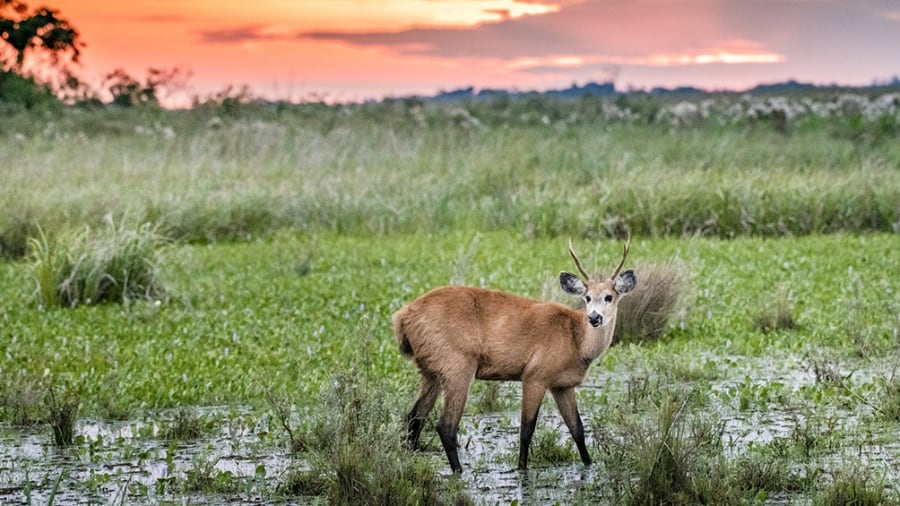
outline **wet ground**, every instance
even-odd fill
[[[81,421],[76,426],[76,444],[65,449],[54,446],[50,429],[45,426],[29,428],[0,426],[0,504],[47,504],[52,498],[54,504],[155,504],[173,497],[189,497],[192,504],[229,502],[240,503],[255,502],[263,496],[261,487],[267,477],[277,476],[291,464],[291,458],[282,445],[271,441],[261,422],[256,420],[249,410],[208,408],[200,410],[199,417],[206,420],[220,419],[225,422],[190,443],[170,442],[162,435],[167,423],[139,421],[107,422]],[[243,490],[229,493],[207,500],[202,496],[169,489],[170,477],[184,478],[187,472],[194,472],[198,482],[206,477],[214,479],[221,473],[230,473],[228,483],[243,482]]]
[[[76,425],[77,444],[68,448],[55,448],[48,426],[18,427],[0,425],[0,504],[85,504],[155,504],[171,500],[194,504],[263,503],[270,499],[271,490],[290,466],[298,465],[284,447],[282,434],[270,433],[271,420],[265,414],[232,407],[200,409],[200,418],[216,422],[191,444],[169,442],[162,434],[166,424],[158,421],[80,422]],[[817,457],[822,468],[837,468],[845,464],[865,466],[887,483],[900,481],[900,443],[882,427],[871,427],[872,409],[865,401],[830,408],[828,414],[806,411],[758,399],[773,384],[778,392],[794,392],[815,385],[817,376],[800,355],[774,359],[716,358],[729,372],[709,382],[711,405],[724,426],[723,439],[726,454],[738,456],[752,445],[766,444],[778,438],[791,439],[797,431],[815,422],[814,435],[833,430],[853,436],[842,447],[840,441]],[[460,457],[466,470],[461,478],[472,497],[483,504],[568,504],[577,496],[584,499],[585,485],[603,482],[602,466],[583,467],[576,459],[569,465],[534,465],[526,474],[514,470],[518,446],[518,410],[502,412],[467,416],[463,421]],[[182,483],[189,472],[199,481],[226,476],[228,489],[220,495],[169,489],[173,475]],[[626,388],[621,371],[598,370],[593,376],[593,385],[585,385],[583,395],[590,397],[605,388]],[[559,434],[561,443],[570,438],[551,402],[542,409],[542,423]],[[886,372],[891,364],[853,371],[853,379],[858,385]],[[423,434],[423,443],[431,448],[436,467],[446,465],[436,436]],[[582,411],[588,428],[594,408],[588,401]],[[518,385],[505,385],[503,393],[517,399]],[[741,391],[752,399],[742,408]],[[782,502],[796,502],[798,498],[784,497]],[[631,371],[631,378],[640,377],[640,371]]]

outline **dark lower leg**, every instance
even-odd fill
[[[407,416],[407,443],[411,449],[417,450],[420,434],[424,425],[424,418],[417,416],[417,408],[420,402],[417,402]]]
[[[457,436],[458,426],[441,422],[438,426],[437,430],[448,459],[451,468],[454,474],[459,474],[462,470],[458,456],[458,451]]]
[[[408,414],[406,419],[407,425],[407,442],[411,449],[417,449],[420,435],[427,418],[436,401],[439,391],[437,384],[433,377],[423,374],[420,377],[421,384],[419,397]]]
[[[520,447],[518,463],[518,467],[521,471],[527,469],[530,444],[536,427],[537,418],[536,416],[529,420],[522,420],[520,431]]]
[[[583,424],[579,416],[576,414],[577,420],[576,424],[571,433],[575,442],[583,463],[588,466],[593,463],[586,447]]]
[[[586,465],[591,465],[591,459],[585,443],[584,427],[579,413],[578,412],[574,388],[570,387],[568,388],[556,389],[552,390],[556,402],[560,412],[577,446],[582,462]]]
[[[520,438],[520,446],[518,467],[521,471],[527,469],[529,450],[532,439],[535,429],[541,402],[545,394],[546,389],[542,384],[531,381],[523,381],[522,410],[521,415]]]

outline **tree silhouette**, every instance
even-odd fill
[[[26,53],[41,51],[48,53],[54,64],[58,64],[60,55],[70,54],[72,61],[77,62],[83,44],[80,40],[80,34],[67,20],[60,17],[58,11],[41,6],[29,15],[27,4],[19,0],[0,0],[0,39],[16,52],[14,68],[18,73],[22,71]]]

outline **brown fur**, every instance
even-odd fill
[[[590,464],[573,388],[583,382],[591,362],[607,350],[611,343],[614,330],[617,302],[633,285],[624,290],[612,279],[600,281],[591,280],[577,287],[596,301],[610,301],[593,305],[595,313],[602,315],[604,325],[596,327],[589,323],[586,310],[574,310],[556,303],[533,300],[497,291],[474,287],[448,286],[434,289],[403,307],[393,315],[393,327],[401,352],[413,360],[420,372],[420,395],[408,416],[408,441],[415,448],[423,424],[439,393],[444,394],[444,409],[439,422],[438,431],[454,473],[461,470],[457,454],[456,433],[472,381],[476,379],[488,380],[519,381],[523,382],[522,415],[519,468],[527,468],[528,449],[541,402],[547,390],[551,391],[585,464]]]

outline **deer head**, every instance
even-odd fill
[[[617,310],[617,304],[621,297],[632,291],[636,284],[636,278],[632,270],[621,271],[627,257],[630,246],[630,233],[625,242],[622,258],[612,275],[607,279],[594,279],[586,272],[573,248],[571,238],[569,242],[569,252],[575,263],[581,277],[568,272],[560,272],[560,283],[563,290],[571,295],[583,298],[585,305],[585,312],[588,324],[594,329],[604,327],[614,320]]]

